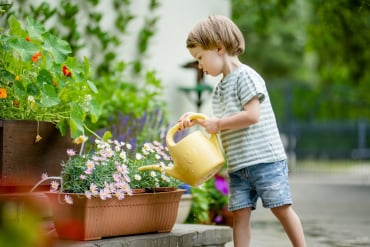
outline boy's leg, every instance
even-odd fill
[[[289,238],[294,247],[306,247],[305,240],[302,225],[300,220],[298,216],[295,212],[290,205],[285,205],[283,206],[276,207],[274,208],[270,208],[273,213],[281,223]]]
[[[234,211],[233,212],[233,237],[234,247],[249,247],[250,242],[251,238],[250,215],[251,217],[251,208],[245,208]]]

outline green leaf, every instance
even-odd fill
[[[94,83],[95,82],[93,82],[89,80],[87,80],[87,84],[88,84],[90,89],[95,93],[98,93],[98,90]]]
[[[0,78],[3,80],[1,81],[0,82],[7,82],[12,81],[16,78],[15,77],[12,73],[7,70],[3,69],[0,69]]]
[[[51,107],[59,104],[60,102],[60,100],[57,95],[56,92],[55,88],[51,85],[45,85],[44,84],[43,89],[41,92],[41,99],[39,103],[40,106],[45,107]]]
[[[72,52],[70,46],[66,41],[58,39],[58,38],[50,33],[45,33],[44,36],[45,42],[44,40],[43,49],[44,49],[48,51],[53,55],[53,59],[54,59],[56,63],[60,64],[64,62],[67,57],[68,54]]]
[[[103,137],[102,137],[104,141],[107,141],[112,138],[112,133],[109,131],[108,131],[104,132],[104,133]]]
[[[44,69],[41,69],[37,77],[37,81],[40,87],[41,87],[45,84],[51,85],[53,84],[52,82],[53,78],[50,72]]]
[[[26,37],[27,35],[27,33],[23,29],[20,22],[16,19],[14,15],[11,15],[8,19],[8,23],[10,27],[9,30],[9,31],[12,35],[22,37]]]
[[[90,104],[89,105],[89,115],[92,123],[93,123],[97,122],[99,117],[101,113],[100,109],[99,104],[96,100],[91,100]]]
[[[45,34],[45,29],[43,25],[40,23],[36,21],[30,17],[27,17],[26,22],[26,29],[28,32],[29,36],[33,39],[43,40],[42,35],[44,32]]]
[[[85,118],[86,114],[85,114],[80,106],[72,102],[71,104],[71,108],[69,124],[72,138],[75,138],[83,134],[84,132],[83,122]]]
[[[66,64],[68,68],[72,73],[72,77],[74,77],[77,82],[81,82],[86,80],[84,73],[83,75],[84,69],[82,65],[76,57],[68,57],[65,61],[65,66]]]
[[[32,84],[28,84],[27,87],[27,93],[34,96],[39,94],[40,93],[39,89],[36,85]]]
[[[62,136],[65,136],[67,128],[67,123],[66,119],[63,119],[61,120],[57,123],[56,128],[58,128]]]
[[[13,48],[17,53],[19,53],[23,61],[30,61],[31,63],[31,59],[34,54],[39,51],[39,50],[38,46],[32,43],[28,42],[23,38],[18,38],[14,39],[10,39],[8,42],[9,47]]]
[[[24,86],[23,85],[21,81],[15,81],[13,85],[13,89],[14,89],[15,96],[18,96],[19,98],[24,96],[25,95],[25,91],[26,91]]]

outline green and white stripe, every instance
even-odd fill
[[[218,84],[213,93],[212,100],[213,110],[216,117],[221,118],[232,115],[243,110],[243,106],[254,97],[258,95],[260,102],[260,117],[258,123],[252,125],[247,128],[236,130],[223,130],[220,134],[221,140],[227,157],[229,170],[231,172],[238,170],[247,166],[278,161],[286,159],[286,155],[281,141],[274,114],[264,80],[255,70],[246,65],[242,65],[227,76]]]

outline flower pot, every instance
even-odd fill
[[[62,137],[59,131],[54,124],[46,122],[29,121],[23,120],[0,120],[0,187],[4,189],[10,187],[28,187],[24,189],[29,191],[29,187],[31,187],[39,180],[42,173],[46,172],[49,174],[59,174],[61,170],[60,164],[62,160],[66,160],[67,156],[66,152],[67,148],[74,147],[68,134]],[[42,138],[39,142],[35,143],[35,138],[38,133]]]
[[[188,217],[191,209],[193,198],[194,197],[190,194],[183,194],[180,201],[179,205],[179,209],[176,220],[176,223],[184,223]]]
[[[60,239],[83,240],[88,240],[99,239],[107,237],[155,232],[170,232],[175,224],[179,202],[184,190],[175,190],[168,192],[146,193],[133,194],[132,196],[126,196],[123,200],[113,199],[102,200],[98,198],[87,199],[83,194],[68,194],[74,200],[72,205],[62,202],[64,195],[60,193],[55,193],[49,192],[45,193],[50,201],[52,209],[55,227]]]

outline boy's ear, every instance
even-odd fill
[[[225,48],[223,44],[219,44],[218,48],[217,46],[217,51],[219,55],[223,55],[225,52]]]

